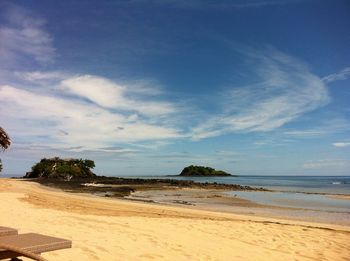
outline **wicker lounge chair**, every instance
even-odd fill
[[[15,229],[7,227],[4,227],[0,226],[0,237],[2,236],[17,235],[18,233],[19,232]]]
[[[19,260],[15,258],[22,256],[30,258],[34,260],[41,261],[47,260],[40,256],[41,253],[51,251],[68,248],[71,248],[72,242],[68,240],[52,237],[34,233],[29,233],[25,234],[0,236],[0,260],[5,259],[11,258],[13,260]]]

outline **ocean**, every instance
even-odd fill
[[[315,193],[338,194],[350,194],[350,176],[263,176],[253,175],[251,176],[245,176],[213,177],[194,177],[172,176],[136,176],[133,178],[158,178],[182,180],[192,180],[198,182],[203,182],[231,184],[236,184],[257,187],[261,187],[273,190],[295,192]]]
[[[198,182],[203,182],[233,184],[245,185],[255,187],[261,187],[272,190],[277,191],[273,193],[267,192],[230,191],[225,194],[235,197],[237,196],[260,204],[274,206],[317,211],[322,211],[338,213],[350,214],[350,199],[344,199],[328,195],[350,195],[350,176],[259,176],[215,177],[183,177],[178,176],[164,177],[166,176],[140,177],[138,178],[168,178],[180,180],[192,180]],[[348,215],[344,218],[348,219]]]

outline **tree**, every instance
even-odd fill
[[[85,160],[81,159],[63,159],[57,157],[49,159],[44,158],[34,165],[31,172],[27,172],[25,178],[61,178],[66,180],[70,180],[73,178],[84,178],[93,177],[96,175],[90,170],[95,167],[94,161],[86,159]]]
[[[1,126],[0,129],[0,148],[4,150],[8,148],[10,146],[11,142],[11,140],[9,136]]]
[[[7,149],[10,145],[11,144],[11,140],[9,136],[1,126],[0,129],[0,148],[3,150]],[[2,170],[2,162],[0,158],[0,173]]]

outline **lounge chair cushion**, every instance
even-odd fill
[[[18,233],[19,232],[15,229],[7,227],[0,226],[0,237],[5,236],[13,235],[17,235]]]
[[[0,237],[0,259],[3,258],[22,256],[20,250],[22,250],[22,253],[28,253],[39,254],[45,252],[51,251],[68,248],[71,248],[72,242],[68,240],[53,237],[34,233],[26,233],[28,234],[23,234],[7,236]],[[5,249],[1,249],[2,246],[8,246]],[[15,253],[16,249],[18,249],[18,255]]]

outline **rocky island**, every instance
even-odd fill
[[[211,183],[207,182],[197,182],[189,180],[182,180],[158,178],[149,179],[135,178],[127,178],[98,176],[91,171],[95,166],[94,161],[86,159],[63,159],[56,157],[49,159],[44,158],[33,166],[31,171],[26,173],[24,177],[32,181],[48,186],[62,189],[69,192],[90,193],[110,197],[118,197],[120,198],[128,196],[133,192],[138,191],[176,190],[182,188],[237,191],[235,190],[252,191],[266,191],[265,189],[239,185],[235,184],[220,184],[215,182]],[[187,166],[182,172],[182,176],[233,176],[228,173],[208,167],[194,166]]]
[[[225,172],[221,170],[216,170],[213,168],[202,166],[197,166],[192,165],[185,167],[179,175],[180,176],[234,176],[229,173]]]
[[[96,175],[91,171],[95,166],[94,161],[86,159],[85,160],[81,159],[62,159],[58,157],[48,159],[44,158],[42,159],[32,167],[32,171],[26,173],[25,178],[59,178],[67,180],[74,178],[82,178],[95,177]]]

